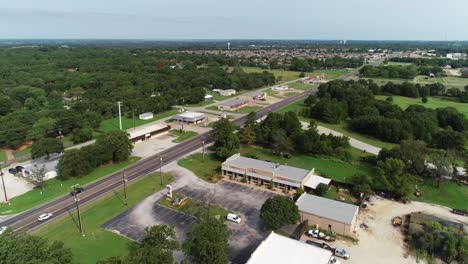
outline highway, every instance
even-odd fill
[[[115,189],[120,188],[123,184],[123,176],[124,172],[128,183],[159,169],[161,164],[160,159],[161,157],[163,166],[180,158],[189,153],[202,147],[202,139],[206,144],[213,141],[209,131],[170,148],[160,152],[148,158],[139,161],[121,170],[111,174],[84,186],[85,191],[78,195],[80,200],[81,205],[89,203],[105,195],[110,193]],[[52,223],[54,219],[62,217],[75,209],[75,198],[67,194],[12,217],[0,223],[1,226],[7,226],[16,231],[23,231],[30,232],[42,226]],[[256,111],[257,118],[263,117],[274,111],[304,98],[318,90],[315,89],[298,94]],[[42,213],[52,213],[53,216],[51,220],[40,222],[36,219]],[[235,125],[239,126],[243,125],[246,120],[246,115],[232,121]]]

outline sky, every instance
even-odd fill
[[[33,38],[98,39],[153,39],[157,40],[172,39],[297,39],[382,40],[468,40],[468,1],[464,0],[290,0],[233,0],[229,1],[221,0],[0,0],[0,39],[18,38],[27,39]]]

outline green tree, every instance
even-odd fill
[[[407,167],[410,172],[418,175],[422,175],[422,174],[426,168],[425,159],[427,152],[426,142],[419,140],[404,140],[400,142],[399,151],[401,159],[405,162]]]
[[[49,159],[51,154],[57,153],[61,153],[64,151],[64,147],[63,143],[60,139],[52,138],[45,138],[39,140],[32,145],[31,152],[31,156],[34,160],[35,159],[45,156],[48,160]]]
[[[184,253],[192,259],[195,263],[204,264],[226,264],[229,262],[228,255],[228,250],[229,246],[228,244],[229,230],[223,222],[215,219],[210,219],[206,220],[203,220],[198,224],[191,227],[187,234],[187,237],[183,245]]]
[[[95,147],[104,153],[107,153],[108,161],[118,162],[123,161],[128,159],[132,152],[133,145],[129,138],[126,132],[118,130],[112,131],[101,136],[96,140]]]
[[[76,144],[88,141],[92,139],[93,137],[93,129],[89,128],[76,128],[78,129],[74,129],[72,135],[71,140]]]
[[[45,239],[38,236],[34,236],[22,233],[6,233],[0,236],[0,255],[1,263],[12,264],[31,264],[42,263],[59,264],[74,263],[73,255],[70,249],[65,247],[62,242],[57,242],[50,243]]]
[[[453,157],[451,156],[449,152],[442,150],[434,150],[429,154],[428,161],[432,166],[431,167],[433,174],[433,175],[437,180],[438,184],[437,185],[438,189],[440,187],[440,183],[445,176],[449,176],[452,172]]]
[[[421,100],[421,102],[425,104],[426,103],[428,102],[428,98],[426,97],[422,97]]]
[[[46,117],[42,118],[40,118],[32,127],[28,132],[28,138],[32,140],[37,140],[42,139],[48,135],[53,133],[55,129],[55,126],[56,120],[52,118]]]
[[[402,160],[393,158],[389,158],[384,161],[377,161],[377,172],[376,179],[374,180],[376,187],[383,190],[397,195],[401,197],[405,197],[409,195],[413,189],[414,177],[407,173],[404,162]]]
[[[351,178],[350,180],[353,185],[352,190],[354,194],[359,195],[361,194],[368,195],[372,193],[372,179],[369,175],[365,174],[354,174]]]
[[[275,230],[285,225],[289,224],[293,224],[297,223],[300,219],[299,211],[297,206],[294,201],[286,197],[277,195],[271,198],[270,198],[262,205],[261,209],[260,216],[266,223],[269,229]]]
[[[129,259],[129,263],[140,264],[166,264],[175,263],[173,256],[173,252],[179,249],[179,245],[176,239],[174,228],[167,225],[159,225],[145,228],[145,235],[142,242],[136,250],[130,254]]]
[[[215,123],[213,127],[212,134],[215,141],[214,146],[216,154],[219,158],[224,159],[238,152],[240,143],[239,144],[239,139],[235,131],[235,126],[227,119],[223,118]]]
[[[57,171],[58,177],[65,179],[72,177],[78,177],[83,176],[87,174],[93,170],[93,167],[88,158],[83,151],[76,149],[72,149],[65,152],[61,158],[57,166]]]
[[[47,171],[44,165],[40,166],[36,166],[32,169],[31,170],[31,174],[30,176],[39,188],[43,189],[45,184],[45,179]]]
[[[323,196],[322,197],[326,195],[328,191],[328,185],[321,183],[317,186],[316,191],[316,192],[319,196]]]

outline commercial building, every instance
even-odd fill
[[[222,175],[238,181],[245,179],[246,182],[250,183],[254,183],[258,185],[266,185],[273,184],[273,187],[288,191],[304,187],[304,183],[308,181],[310,177],[312,177],[314,173],[314,169],[310,170],[306,170],[289,166],[240,156],[240,154],[235,154],[222,163]]]
[[[154,117],[153,113],[149,112],[145,112],[147,113],[143,113],[139,115],[139,119],[144,120],[148,120],[153,118]]]
[[[359,207],[354,205],[304,193],[299,198],[296,202],[301,216],[301,221],[307,220],[309,225],[317,225],[321,229],[329,230],[345,236],[353,236],[353,232],[356,226]]]
[[[165,126],[155,124],[151,125],[148,125],[141,128],[132,129],[127,131],[129,135],[129,139],[135,144],[144,141],[149,140],[152,136],[164,133],[170,130],[171,126],[167,125]]]
[[[306,263],[321,264],[328,264],[332,256],[332,252],[328,250],[280,235],[272,232],[257,248],[251,255],[246,264],[271,264],[275,263],[294,264],[302,264]]]
[[[282,86],[275,86],[271,88],[271,90],[278,91],[285,91],[289,89],[289,87],[285,85],[280,85]]]
[[[224,110],[230,111],[239,109],[249,104],[249,101],[244,99],[239,98],[235,98],[224,102],[222,102],[219,104],[218,105],[218,109],[221,110],[226,111]]]
[[[224,90],[220,89],[214,89],[211,91],[219,94],[222,96],[229,96],[234,95],[236,94],[236,90],[232,89],[228,89]]]
[[[188,111],[184,111],[186,112],[183,112],[173,116],[172,119],[172,120],[180,122],[188,123],[193,124],[199,123],[204,121],[207,119],[207,115],[203,113]]]

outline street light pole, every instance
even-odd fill
[[[83,235],[83,229],[81,217],[79,205],[79,201],[80,201],[78,197],[78,194],[75,194],[75,203],[77,211],[79,226],[80,233],[83,237],[84,233]]]
[[[160,186],[164,185],[163,184],[162,177],[162,173],[163,159],[161,155],[159,155],[160,159]]]
[[[4,180],[4,174],[2,168],[0,168],[0,175],[2,179],[3,188],[5,200],[6,203],[8,200],[6,190],[6,188]]]
[[[125,171],[123,171],[122,182],[123,180],[124,192],[124,204],[126,207],[128,203],[127,202],[127,197],[126,186],[127,178],[126,180],[126,175]]]
[[[201,142],[202,144],[202,155],[203,163],[205,161],[205,157],[204,159],[205,155],[205,142],[203,138]]]

